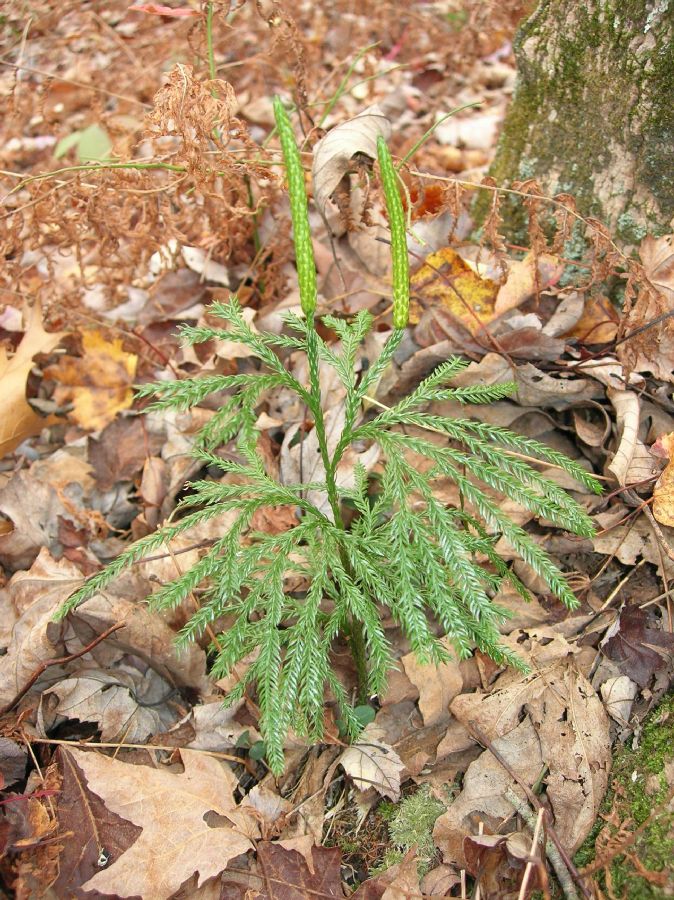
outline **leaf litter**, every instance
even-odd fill
[[[45,0],[25,33],[33,70],[20,55],[0,75],[14,112],[3,124],[3,240],[12,250],[0,278],[3,400],[0,542],[2,624],[0,769],[6,790],[0,810],[0,872],[17,893],[50,889],[58,896],[305,896],[405,897],[458,895],[467,873],[485,894],[517,892],[533,844],[522,806],[543,817],[545,830],[571,855],[592,829],[609,782],[612,751],[619,741],[638,741],[642,720],[671,684],[674,548],[669,439],[673,433],[672,236],[644,237],[634,258],[612,246],[598,224],[577,219],[570,199],[552,241],[540,228],[541,199],[533,182],[519,186],[529,222],[529,247],[509,250],[500,233],[500,199],[485,173],[515,75],[509,43],[517,16],[510,4],[467,4],[459,39],[425,9],[400,31],[390,11],[343,13],[341,4],[260,15],[261,5],[213,3],[214,54],[227,81],[182,61],[162,74],[177,45],[207,57],[204,14],[194,6],[110,3],[100,15],[83,8],[62,13]],[[584,502],[598,525],[595,539],[571,539],[527,515],[520,521],[576,581],[581,609],[567,614],[520,566],[515,569],[536,594],[530,605],[503,589],[496,599],[510,615],[503,637],[532,668],[529,676],[501,670],[480,654],[433,669],[417,664],[393,622],[384,623],[399,656],[386,693],[372,701],[360,739],[348,748],[330,702],[326,708],[328,744],[312,748],[290,741],[286,776],[274,781],[265,769],[254,694],[225,709],[226,686],[207,679],[209,636],[180,652],[173,641],[200,597],[160,619],[143,600],[196,561],[224,524],[195,529],[142,562],[60,624],[53,613],[83,578],[172,515],[185,483],[201,469],[190,454],[195,433],[218,406],[183,413],[145,412],[133,395],[133,383],[208,373],[245,373],[255,362],[225,338],[211,347],[181,348],[179,324],[202,321],[206,303],[237,291],[252,326],[282,333],[282,313],[299,305],[282,183],[276,174],[268,101],[273,91],[291,92],[306,136],[304,162],[312,174],[320,310],[349,316],[367,307],[379,324],[356,361],[363,373],[388,334],[390,298],[387,237],[373,165],[378,134],[387,135],[399,160],[436,126],[400,173],[410,225],[414,326],[369,403],[399,397],[455,352],[472,360],[456,384],[516,383],[513,397],[469,413],[544,441],[607,478],[606,496],[593,499],[552,469],[545,472]],[[321,478],[305,412],[278,392],[263,397],[258,424],[265,463],[289,482]],[[387,840],[386,803],[400,805],[426,784],[447,808],[435,825],[436,857],[422,878],[413,850],[384,872],[372,875]],[[101,132],[112,160],[132,159],[139,167],[111,169],[104,164],[54,178],[28,178],[81,162],[80,135]],[[589,252],[574,276],[562,249],[572,221],[585,231]],[[358,461],[376,478],[378,459],[367,446],[349,449],[338,478],[350,485]],[[278,534],[297,523],[292,508],[274,508],[255,520],[254,528]],[[478,184],[493,198],[481,237],[474,234],[470,204]],[[325,396],[335,427],[345,412],[336,383]],[[615,275],[627,285],[622,313],[608,295]],[[355,677],[337,646],[334,663],[348,686]],[[455,506],[460,499],[438,483],[437,496]],[[301,380],[303,363],[287,353],[285,362]],[[10,26],[20,35],[27,23],[10,10]],[[441,122],[448,108],[482,102]]]

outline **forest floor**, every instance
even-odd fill
[[[669,321],[651,321],[674,306],[674,257],[671,236],[620,247],[598,223],[581,218],[569,197],[546,198],[532,181],[503,192],[486,176],[517,75],[511,42],[525,3],[299,2],[130,3],[15,1],[1,14],[0,233],[4,262],[0,275],[0,726],[0,873],[5,897],[251,898],[556,897],[662,897],[674,892],[674,707],[669,691],[673,672],[674,480],[667,462],[674,443],[674,350]],[[229,340],[181,345],[179,326],[210,323],[208,304],[236,294],[253,328],[280,333],[285,312],[300,310],[289,210],[271,107],[277,93],[288,105],[306,166],[321,312],[348,318],[367,308],[376,322],[357,363],[365,370],[391,331],[391,279],[386,221],[362,113],[375,104],[390,123],[389,145],[402,166],[412,272],[412,319],[406,337],[376,396],[381,404],[403,396],[452,354],[468,358],[461,385],[516,383],[512,398],[471,408],[470,415],[542,441],[575,459],[604,481],[598,497],[554,465],[541,470],[575,497],[597,523],[595,538],[572,537],[509,500],[501,508],[543,546],[569,578],[581,605],[569,611],[501,538],[495,547],[535,597],[529,604],[503,586],[495,599],[511,613],[502,637],[531,667],[527,675],[497,665],[481,652],[435,669],[419,664],[394,620],[382,622],[398,662],[385,693],[358,709],[368,724],[355,748],[348,747],[329,699],[324,743],[288,740],[285,775],[275,778],[266,765],[254,690],[229,708],[221,702],[243,673],[209,679],[209,636],[179,652],[174,638],[199,603],[199,594],[161,616],[148,610],[144,599],[193,565],[220,534],[222,521],[199,524],[127,571],[105,591],[57,622],[57,609],[85,579],[172,515],[188,480],[221,476],[191,455],[196,434],[218,408],[210,399],[186,412],[148,411],[132,387],[146,382],[251,371],[252,356]],[[283,481],[295,471],[307,411],[279,388],[263,394],[259,408],[259,448],[269,472]],[[282,505],[255,514],[255,530],[280,535],[297,524],[294,509]],[[316,142],[346,122],[322,164],[309,176]],[[356,678],[344,646],[337,643],[333,665],[348,688]],[[463,502],[454,483],[438,481],[433,490],[447,507]],[[517,210],[522,233],[501,234],[504,203]],[[344,403],[339,384],[325,382],[327,407]],[[289,350],[283,361],[302,380],[305,359]],[[478,195],[485,218],[474,221]]]

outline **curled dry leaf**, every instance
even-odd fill
[[[71,677],[60,680],[45,693],[55,695],[59,702],[52,713],[67,719],[97,723],[103,741],[120,741],[130,743],[144,742],[151,735],[168,730],[179,718],[177,705],[169,703],[176,693],[171,684],[150,668],[145,667],[145,671],[123,662],[119,666],[106,670],[90,666],[78,668]]]
[[[185,771],[181,773],[128,764],[94,753],[70,749],[69,754],[84,775],[89,789],[101,798],[109,811],[143,830],[134,842],[110,867],[96,873],[82,886],[84,890],[125,897],[141,896],[161,900],[169,897],[194,873],[198,873],[198,886],[223,871],[229,860],[254,848],[252,841],[258,834],[257,824],[247,811],[237,806],[234,800],[237,781],[230,769],[208,755],[186,750],[180,751]]]
[[[390,136],[391,128],[390,121],[379,106],[375,104],[365,109],[358,115],[332,129],[315,147],[312,172],[314,199],[323,216],[328,214],[328,201],[344,176],[353,170],[353,157],[360,153],[373,160],[377,159],[377,138],[382,135],[387,141]]]
[[[0,347],[0,456],[10,453],[26,438],[40,432],[42,428],[56,420],[54,417],[46,419],[36,414],[26,400],[26,381],[33,364],[33,357],[37,354],[50,352],[62,339],[64,333],[47,333],[42,326],[41,307],[36,303],[28,315],[26,331],[14,355],[9,359],[5,347]]]
[[[357,741],[345,750],[338,761],[346,773],[351,776],[356,787],[363,792],[373,787],[379,794],[397,802],[400,798],[401,774],[405,766],[396,752],[381,740],[382,730],[374,723],[370,723],[363,731]]]
[[[600,687],[600,692],[608,713],[617,723],[624,725],[628,723],[635,698],[638,692],[638,687],[627,675],[608,678]]]
[[[616,417],[621,436],[619,446],[613,459],[607,468],[615,477],[619,485],[624,486],[643,482],[655,475],[653,458],[645,445],[638,436],[640,417],[640,400],[635,392],[623,390],[619,390],[609,387],[606,393],[616,412]]]

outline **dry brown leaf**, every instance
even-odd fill
[[[601,684],[600,691],[608,715],[621,725],[628,724],[634,700],[638,692],[638,686],[626,675],[609,678]]]
[[[375,723],[370,723],[363,731],[357,741],[345,750],[338,761],[347,774],[351,776],[356,787],[363,792],[373,787],[379,794],[397,802],[400,798],[401,774],[405,766],[396,752],[381,740],[382,732]]]
[[[628,316],[626,324],[629,333],[636,330],[665,314],[670,314],[674,308],[674,234],[653,238],[650,234],[643,239],[639,251],[643,265],[643,275],[639,280],[639,292],[635,303]],[[674,326],[670,317],[619,346],[617,355],[625,361],[629,369],[639,372],[650,372],[659,380],[670,382],[674,381]]]
[[[560,298],[560,302],[553,314],[543,328],[543,332],[547,335],[557,337],[565,335],[571,329],[575,326],[582,316],[584,304],[582,295],[574,291],[569,294]]]
[[[81,457],[62,449],[32,463],[30,468],[16,471],[11,478],[0,490],[0,510],[11,522],[14,529],[0,536],[0,562],[11,571],[29,568],[42,548],[48,548],[57,555],[63,550],[59,540],[59,523],[69,523],[93,536],[104,534],[107,526],[101,514],[88,508],[90,489],[94,486],[89,466]]]
[[[82,334],[83,354],[81,358],[65,357],[56,365],[48,368],[46,374],[58,382],[54,395],[58,403],[73,403],[73,409],[68,415],[81,427],[91,430],[99,430],[109,424],[121,410],[129,408],[133,401],[133,385],[138,357],[123,350],[121,339],[108,340],[99,330],[89,330]]]
[[[42,326],[41,307],[36,302],[29,314],[25,333],[14,355],[8,359],[5,348],[0,345],[0,457],[9,453],[28,437],[38,433],[47,425],[56,421],[56,417],[44,418],[36,414],[26,400],[26,381],[33,364],[33,357],[37,354],[50,352],[62,339],[64,333],[47,333]]]
[[[142,828],[142,832],[133,844],[108,868],[95,874],[82,886],[84,890],[126,897],[138,896],[161,900],[169,897],[194,873],[198,873],[198,886],[223,871],[229,860],[254,848],[252,841],[258,834],[257,825],[248,812],[237,807],[233,796],[238,783],[230,769],[208,755],[182,749],[180,753],[184,767],[184,773],[128,764],[94,753],[71,749],[69,753],[84,774],[89,789],[103,800],[109,811]]]
[[[390,121],[378,104],[365,109],[356,116],[332,129],[314,148],[312,172],[314,201],[319,209],[325,216],[328,211],[328,201],[343,177],[353,169],[353,157],[357,154],[362,154],[373,160],[377,158],[377,137],[382,136],[388,141],[391,131]]]
[[[401,861],[391,866],[383,872],[363,882],[352,896],[352,900],[409,900],[413,898],[421,897],[416,851],[412,848]]]
[[[243,701],[225,707],[221,700],[194,706],[192,710],[193,725],[196,733],[195,738],[188,745],[190,749],[201,750],[223,751],[235,747],[240,736],[245,732],[249,733],[251,744],[260,739],[258,732],[251,725],[243,725],[236,721],[235,716]]]
[[[73,564],[64,559],[58,562],[53,559],[48,550],[43,549],[29,571],[15,574],[9,584],[9,592],[19,615],[7,650],[0,658],[0,706],[10,702],[21,689],[40,664],[58,655],[65,624],[53,622],[55,609],[82,583],[81,573]]]
[[[591,828],[606,790],[611,761],[608,717],[599,698],[586,678],[577,671],[573,663],[560,658],[569,646],[558,634],[551,643],[536,642],[532,648],[536,652],[535,671],[526,677],[507,672],[499,680],[490,694],[461,695],[452,702],[451,711],[461,722],[474,725],[491,739],[501,738],[506,742],[517,731],[523,716],[533,726],[529,746],[520,746],[520,751],[527,756],[538,755],[550,767],[546,778],[547,794],[555,815],[555,826],[563,845],[573,851],[578,847]],[[516,634],[509,639],[514,647],[523,647]],[[544,632],[540,638],[547,640]]]
[[[172,685],[150,668],[140,671],[137,667],[122,663],[109,671],[93,666],[84,666],[74,671],[71,677],[60,680],[44,694],[52,694],[58,699],[58,703],[51,713],[50,717],[58,715],[67,719],[97,723],[103,742],[120,741],[130,743],[141,743],[154,734],[168,730],[179,718],[178,707],[167,702],[173,695]]]
[[[265,900],[292,900],[302,898],[343,898],[341,882],[341,851],[336,847],[313,847],[310,855],[305,857],[293,849],[287,849],[277,843],[262,842],[258,846],[258,858],[265,876]]]
[[[521,790],[505,769],[490,752],[486,751],[468,767],[464,777],[462,791],[445,813],[436,820],[433,832],[434,839],[446,862],[459,868],[465,868],[464,839],[467,835],[476,834],[478,820],[482,821],[489,831],[495,831],[507,820],[512,817],[513,808],[504,795],[506,789],[510,788],[521,795]],[[533,724],[527,716],[522,722],[505,736],[492,739],[495,748],[509,764],[520,779],[531,785],[541,772],[543,761],[540,744]]]
[[[604,297],[590,297],[585,300],[583,313],[580,319],[564,337],[575,338],[587,345],[610,343],[616,338],[619,321],[618,313],[608,299]]]
[[[463,679],[458,661],[453,659],[438,666],[420,664],[413,652],[401,657],[401,662],[409,679],[417,688],[419,692],[418,705],[426,727],[449,721],[449,703],[463,690]],[[454,652],[451,643],[445,638],[442,643],[449,652]]]
[[[666,297],[670,302],[674,302],[674,235],[670,234],[655,238],[651,235],[647,235],[643,240],[638,250],[647,276],[652,285]]]

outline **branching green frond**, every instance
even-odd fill
[[[141,560],[148,554],[164,545],[183,532],[208,520],[221,513],[221,509],[216,506],[198,510],[172,525],[165,525],[156,532],[138,540],[102,570],[86,580],[83,586],[67,599],[57,613],[57,618],[61,619],[83,602],[103,590],[125,570]]]
[[[389,411],[382,413],[379,419],[388,421],[389,414],[400,414],[422,404],[427,403],[434,399],[438,387],[449,381],[468,366],[468,362],[458,357],[454,357],[439,366],[419,384],[417,388],[404,398]]]
[[[495,402],[511,395],[517,390],[516,382],[506,382],[501,384],[485,385],[481,384],[447,389],[435,392],[433,400],[454,400],[464,404],[485,404]]]
[[[135,392],[138,397],[158,396],[158,399],[149,406],[150,411],[173,408],[186,410],[200,404],[209,394],[219,391],[246,386],[255,385],[259,394],[264,390],[286,383],[284,378],[279,373],[271,374],[244,373],[235,375],[214,375],[168,382],[158,382],[139,386]]]

